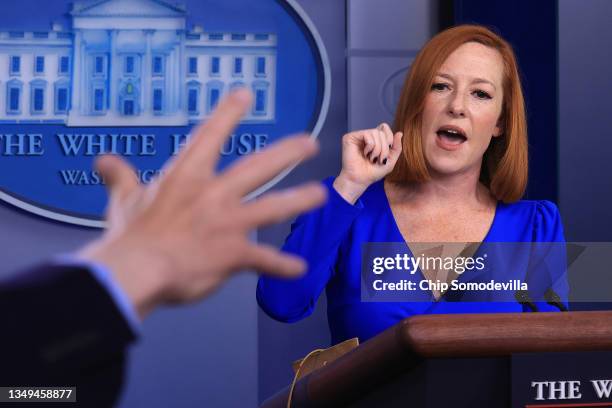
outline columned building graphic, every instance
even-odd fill
[[[208,32],[200,25],[187,26],[187,11],[185,7],[161,0],[99,0],[74,4],[71,11],[72,27],[69,31],[54,23],[50,31],[0,31],[0,123],[60,123],[72,126],[182,126],[207,118],[222,95],[235,87],[249,87],[254,93],[253,109],[243,120],[254,123],[273,121],[275,116],[276,35],[268,33]]]

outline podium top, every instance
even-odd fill
[[[293,396],[294,404],[299,401],[309,401],[309,405],[326,405],[345,400],[344,396],[367,391],[407,370],[427,358],[460,357],[504,357],[515,353],[566,352],[612,350],[612,312],[604,311],[591,312],[537,313],[468,314],[421,315],[408,318],[361,345],[349,353],[298,381]],[[286,389],[264,402],[263,407],[286,406],[288,390]]]
[[[612,312],[604,311],[592,312],[534,313],[480,314],[458,315],[419,315],[404,320],[391,329],[396,332],[398,344],[409,348],[411,352],[424,357],[471,357],[504,356],[515,353],[584,351],[605,350],[612,348]]]

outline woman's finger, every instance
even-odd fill
[[[387,123],[381,123],[380,128],[383,132],[385,136],[385,139],[389,148],[390,150],[392,146],[394,141],[394,135],[391,128],[390,127]]]
[[[389,155],[389,143],[387,142],[387,138],[384,131],[384,123],[377,128],[378,132],[377,131],[378,134],[379,142],[381,146],[381,154],[378,162],[380,165],[384,165],[387,163]]]
[[[374,141],[374,148],[370,154],[369,157],[370,162],[374,163],[378,163],[382,150],[381,137],[380,139],[379,133],[377,129],[371,129],[367,132]]]
[[[363,153],[365,158],[369,160],[369,156],[374,149],[375,147],[375,141],[373,137],[369,133],[364,131],[365,132],[359,132],[358,137],[362,139],[364,143],[364,148]]]

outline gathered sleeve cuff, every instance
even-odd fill
[[[567,273],[567,257],[563,227],[559,211],[556,205],[549,201],[543,200],[537,202],[533,235],[532,250],[538,263],[533,269],[538,272],[531,277],[530,290],[534,295],[536,302],[539,311],[559,311],[558,307],[551,305],[546,301],[556,297],[568,308],[569,288]]]

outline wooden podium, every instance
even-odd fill
[[[292,399],[291,407],[337,407],[341,406],[364,407],[436,407],[441,406],[464,407],[509,407],[511,398],[511,356],[518,353],[535,353],[605,351],[612,350],[612,312],[597,311],[591,312],[421,315],[408,318],[361,345],[356,349],[324,367],[309,374],[296,383]],[[262,403],[264,408],[287,407],[288,387]]]

